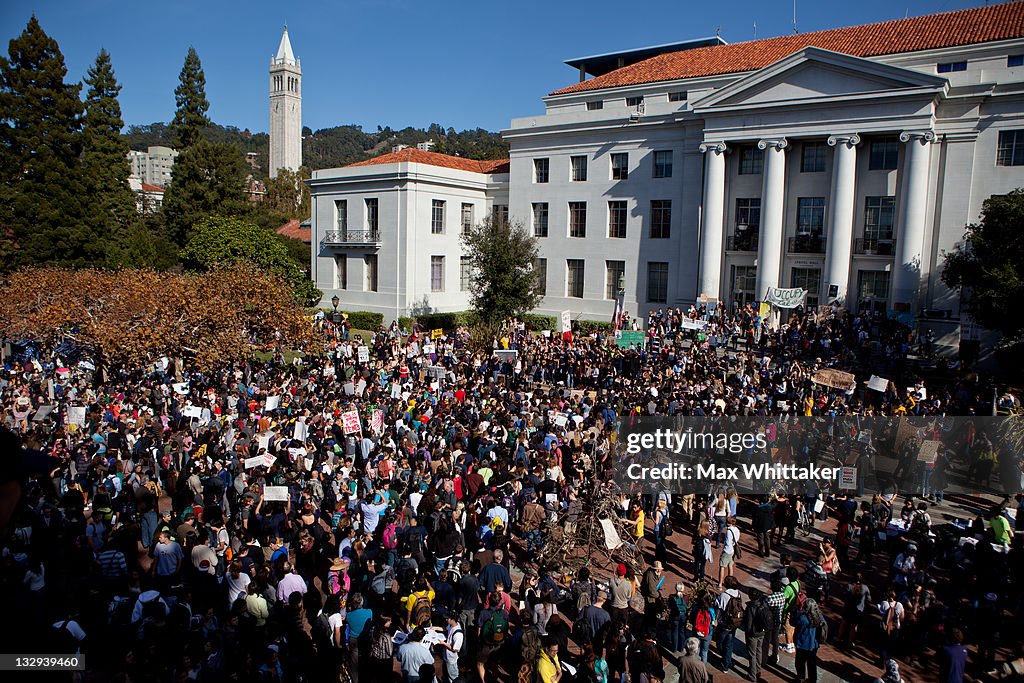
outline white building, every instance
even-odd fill
[[[284,168],[296,171],[302,166],[301,62],[294,56],[286,25],[275,57],[271,57],[270,70],[270,120],[269,171],[270,177],[276,177],[277,171]]]
[[[687,305],[701,296],[731,304],[758,300],[772,286],[806,288],[810,305],[837,301],[853,309],[874,308],[944,319],[939,331],[955,332],[960,300],[940,282],[942,256],[962,239],[964,226],[977,220],[984,199],[1024,185],[1024,3],[1013,3],[881,23],[732,44],[713,38],[568,61],[592,77],[546,96],[544,114],[514,120],[503,134],[512,147],[507,187],[495,175],[491,193],[508,193],[509,211],[538,235],[546,284],[543,313],[570,309],[575,317],[610,320],[620,277],[624,278],[626,311],[642,315],[652,308]],[[314,243],[322,246],[335,217],[324,206],[335,194],[393,183],[392,193],[407,191],[406,178],[352,166],[314,176]],[[400,244],[423,243],[430,235],[422,212],[392,215]],[[430,291],[421,279],[405,274],[396,284],[396,297],[409,302]],[[396,248],[422,267],[431,252]],[[440,192],[440,186],[418,185],[416,192]],[[329,277],[316,282],[330,297]],[[505,203],[487,194],[482,202]]]
[[[145,152],[132,150],[128,152],[128,158],[131,168],[131,175],[139,179],[143,183],[164,187],[168,186],[171,181],[174,163],[179,153],[172,148],[161,146],[150,146]]]
[[[341,310],[380,311],[389,320],[415,312],[446,312],[466,310],[470,271],[460,243],[461,234],[492,210],[507,211],[508,161],[476,161],[408,148],[342,168],[314,171],[311,180],[313,235],[312,279],[328,301],[336,294],[341,300]]]

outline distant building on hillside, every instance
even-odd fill
[[[311,223],[310,219],[303,221],[296,219],[292,219],[280,226],[276,229],[276,233],[284,237],[294,239],[298,239],[307,244],[311,244]]]
[[[174,163],[179,152],[171,148],[163,146],[150,146],[146,152],[132,150],[127,154],[131,167],[131,175],[137,177],[141,182],[162,187],[168,186],[171,181]]]
[[[422,151],[429,152],[433,151],[436,146],[436,142],[431,139],[423,142],[417,143],[416,149]]]
[[[152,214],[158,212],[162,206],[164,194],[164,189],[157,185],[144,182],[137,176],[131,175],[128,180],[130,189],[135,193],[137,211],[141,214]]]

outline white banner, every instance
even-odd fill
[[[281,398],[278,394],[274,396],[268,396],[266,400],[266,404],[265,409],[268,411],[277,409],[280,406]]]
[[[779,308],[796,308],[804,303],[806,297],[807,291],[801,288],[793,288],[787,289],[770,287],[765,297],[765,301]]]
[[[695,330],[702,330],[707,324],[707,320],[695,320],[688,318],[683,318],[681,321],[681,325],[682,329]]]
[[[565,334],[563,333],[571,331],[571,310],[566,310],[561,312],[560,317],[560,323],[559,332]]]
[[[72,406],[68,410],[68,422],[84,428],[86,411],[85,407]]]
[[[883,392],[887,391],[889,382],[888,379],[872,375],[867,384],[868,388],[872,390]]]
[[[244,469],[250,469],[254,467],[263,466],[265,465],[265,457],[261,455],[250,458],[245,459],[244,464]]]
[[[361,363],[369,363],[369,351],[368,347],[364,346],[360,346],[357,351],[358,351],[358,361]]]
[[[267,486],[264,490],[264,501],[277,501],[286,502],[288,499],[288,486]]]
[[[183,414],[185,417],[198,419],[202,417],[202,408],[197,406],[188,406],[183,410]]]
[[[622,541],[617,531],[609,519],[601,519],[600,523],[604,533],[606,547],[610,550],[614,550],[622,546]]]

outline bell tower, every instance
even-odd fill
[[[276,177],[278,170],[283,168],[298,171],[302,163],[301,73],[301,65],[299,60],[295,58],[286,25],[276,54],[270,61],[270,137],[269,172],[271,177]]]

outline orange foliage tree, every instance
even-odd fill
[[[200,275],[185,275],[145,270],[102,271],[43,268],[16,271],[0,282],[0,335],[9,339],[34,339],[49,345],[71,336],[82,344],[91,345],[108,361],[136,364],[150,362],[156,358],[194,352],[197,362],[203,367],[244,358],[257,348],[281,345],[316,353],[322,345],[303,309],[295,304],[293,292],[284,279],[243,262]]]

